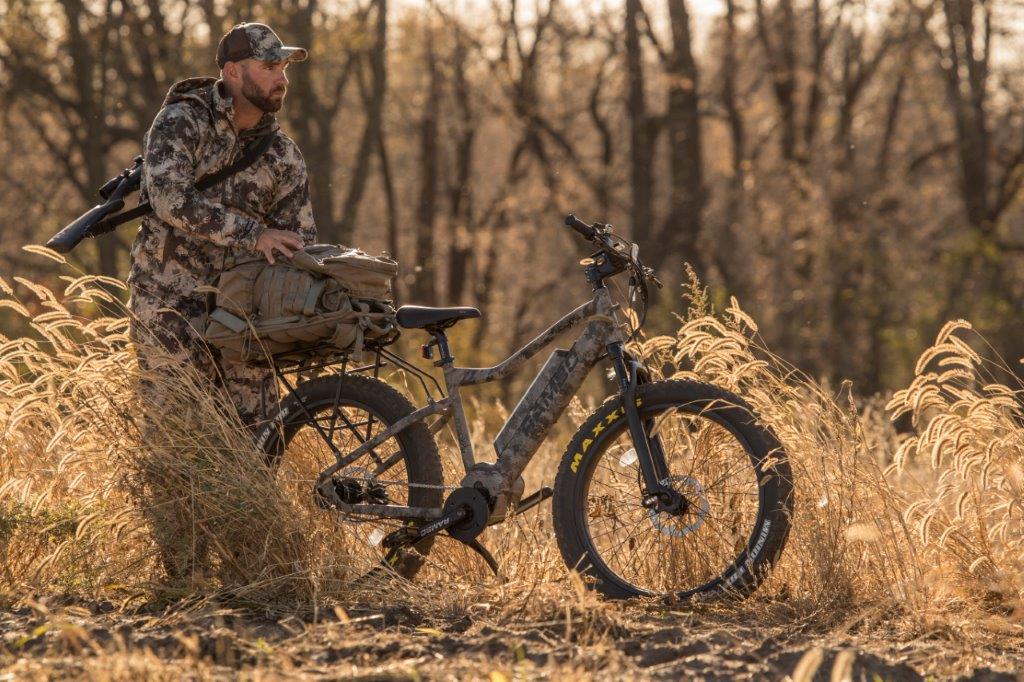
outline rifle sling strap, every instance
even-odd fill
[[[269,148],[276,137],[277,132],[272,132],[260,137],[256,143],[248,147],[243,156],[233,163],[213,173],[204,176],[196,182],[196,189],[205,190],[225,180],[229,177],[246,169],[258,160]],[[153,212],[150,202],[144,202],[133,208],[108,217],[96,224],[90,232],[94,236],[111,231],[120,225]]]

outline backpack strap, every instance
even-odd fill
[[[306,295],[303,305],[303,314],[307,316],[313,316],[316,311],[316,305],[321,295],[325,288],[327,283],[327,279],[320,279],[313,282]]]
[[[216,308],[210,314],[210,319],[214,320],[220,323],[225,327],[237,334],[243,333],[248,327],[246,321],[228,312],[222,308]]]
[[[197,181],[195,187],[200,190],[205,190],[221,182],[231,176],[249,167],[267,151],[277,136],[278,132],[274,131],[258,138],[256,142],[247,148],[246,152],[236,161],[223,169],[207,175]]]

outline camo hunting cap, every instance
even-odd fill
[[[251,58],[262,61],[304,61],[308,55],[306,48],[284,46],[281,40],[269,26],[259,23],[242,23],[235,26],[222,37],[217,47],[216,62],[221,69],[228,61],[240,61],[247,58]]]

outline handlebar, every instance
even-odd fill
[[[571,212],[565,219],[566,225],[588,240],[594,242],[609,261],[622,269],[630,269],[638,282],[653,281],[660,289],[662,285],[655,275],[654,270],[642,264],[638,257],[638,246],[611,233],[611,226],[599,223],[588,224],[577,218]]]
[[[642,263],[638,255],[639,249],[637,245],[619,237],[612,232],[612,226],[599,223],[590,225],[580,220],[571,213],[565,219],[565,224],[583,237],[597,245],[600,250],[591,258],[580,262],[587,265],[587,280],[596,286],[603,286],[603,279],[626,271],[630,271],[630,306],[637,315],[638,322],[629,339],[635,339],[646,318],[649,297],[647,283],[652,281],[658,288],[662,287],[653,270]],[[637,299],[642,307],[642,312],[632,304]]]
[[[576,218],[575,215],[570,213],[565,219],[565,224],[576,231],[585,238],[589,240],[595,240],[597,233],[594,227]]]

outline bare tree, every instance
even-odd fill
[[[366,24],[370,6],[360,7],[350,16],[332,22],[318,0],[294,1],[282,7],[288,33],[296,43],[305,47],[313,54],[314,62],[309,68],[290,73],[292,102],[288,108],[292,130],[310,168],[315,169],[310,175],[310,191],[314,214],[320,236],[325,241],[345,241],[343,230],[344,218],[336,215],[337,195],[333,188],[337,168],[334,124],[344,102],[344,93],[353,73],[365,56],[360,46],[365,42],[362,38],[370,30]],[[360,151],[367,157],[363,164],[368,169],[368,161],[373,149],[371,140],[369,149]],[[353,45],[357,47],[346,49],[338,46]]]
[[[472,103],[471,85],[467,74],[469,55],[468,42],[464,29],[449,19],[445,22],[454,29],[454,38],[450,62],[451,76],[450,80],[456,109],[456,123],[452,132],[454,148],[453,174],[447,188],[449,200],[449,224],[450,228],[447,277],[448,285],[448,297],[452,305],[459,305],[467,288],[470,262],[473,254],[474,238],[476,229],[474,212],[473,173],[473,158],[477,141],[478,118]]]
[[[963,314],[969,300],[971,307],[988,305],[989,313],[1002,322],[1001,329],[992,331],[997,345],[1008,358],[1020,358],[1024,351],[1017,325],[995,310],[1018,308],[1022,302],[1014,290],[1008,254],[1019,252],[1018,245],[1009,243],[1000,228],[1002,219],[1024,186],[1024,127],[1020,93],[1009,89],[1010,80],[999,77],[992,64],[993,44],[1002,29],[994,24],[994,0],[943,0],[924,7],[912,6],[918,13],[920,34],[934,58],[933,62],[943,80],[946,105],[952,116],[952,148],[957,177],[956,186],[975,248],[959,253],[950,282],[955,287],[948,296],[943,312],[949,315]],[[972,294],[965,299],[962,294],[966,288]]]
[[[372,158],[375,153],[382,154],[383,146],[383,110],[387,89],[387,68],[386,61],[387,39],[387,0],[372,0],[371,4],[374,14],[374,39],[365,59],[369,72],[369,82],[367,86],[362,70],[358,73],[365,110],[365,123],[341,216],[337,233],[329,236],[344,243],[350,242],[356,224],[358,208],[363,198],[370,174]]]
[[[632,233],[635,240],[645,244],[654,243],[654,209],[653,204],[655,147],[662,123],[662,118],[649,112],[646,93],[647,85],[645,63],[641,40],[641,23],[644,19],[641,0],[625,0],[625,51],[627,80],[626,109],[629,121],[630,139],[630,175],[632,199],[631,213]]]
[[[808,19],[809,35],[806,64],[800,64],[801,22],[800,12],[792,0],[779,0],[774,7],[767,7],[764,0],[755,0],[756,36],[764,54],[773,97],[779,113],[779,141],[781,158],[787,162],[796,162],[805,166],[810,163],[810,149],[820,125],[820,116],[825,84],[823,72],[826,66],[826,55],[842,22],[848,0],[837,0],[831,20],[826,16],[826,7],[821,0],[812,0]],[[806,93],[801,94],[801,81],[806,81]],[[803,100],[803,126],[800,119],[801,100]],[[801,69],[808,75],[801,79]]]
[[[111,149],[121,142],[139,143],[166,91],[170,54],[181,54],[184,33],[170,30],[170,23],[182,21],[183,6],[149,3],[142,8],[131,2],[93,4],[75,0],[40,3],[15,0],[0,24],[0,64],[9,74],[6,97],[15,97],[20,121],[38,137],[62,175],[75,190],[80,203],[64,214],[65,219],[97,202],[96,190],[112,171]],[[96,241],[98,254],[93,269],[110,276],[118,275],[118,253],[123,243],[113,235]],[[119,37],[128,30],[148,37],[129,45]],[[167,12],[176,8],[178,12],[170,19]]]
[[[424,62],[428,81],[422,107],[422,115],[419,125],[419,177],[420,187],[416,217],[416,257],[417,261],[413,290],[417,302],[436,305],[436,274],[434,244],[434,233],[437,214],[439,162],[438,140],[441,90],[441,78],[434,40],[434,27],[428,22],[424,28]]]
[[[661,266],[670,252],[706,270],[706,262],[697,244],[701,232],[702,215],[706,202],[706,189],[704,185],[704,165],[698,88],[699,84],[698,67],[693,55],[689,13],[686,0],[668,0],[668,5],[672,37],[672,48],[662,57],[668,91],[668,101],[665,122],[668,138],[671,176],[668,213],[663,224],[661,244],[672,245],[667,249],[657,251],[662,257],[653,259],[654,266]]]
[[[670,257],[683,258],[705,269],[705,260],[697,247],[706,197],[699,98],[699,70],[693,54],[689,10],[685,0],[667,1],[672,40],[670,45],[663,45],[654,32],[641,0],[626,0],[625,27],[626,68],[628,76],[627,109],[631,132],[630,149],[633,204],[632,209],[633,231],[640,243],[661,245],[652,255],[651,264],[659,268]],[[659,135],[664,130],[667,134],[670,175],[668,212],[659,228],[654,217],[653,194],[655,189],[654,162]],[[648,88],[642,36],[647,37],[658,55],[667,91],[667,108],[663,114],[650,114],[646,94]]]
[[[738,228],[744,202],[744,179],[747,173],[747,132],[742,110],[738,83],[739,67],[737,22],[739,11],[735,0],[726,0],[726,9],[722,29],[722,53],[719,71],[720,90],[719,96],[729,131],[730,149],[730,171],[725,212],[719,238],[713,249],[716,265],[728,289],[743,300],[749,287],[747,268],[739,252]]]

